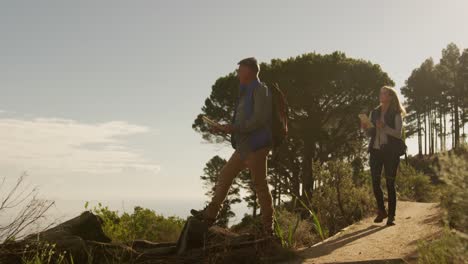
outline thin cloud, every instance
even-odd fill
[[[21,119],[9,118],[0,118],[0,145],[2,149],[2,155],[0,155],[0,167],[7,166],[20,167],[30,171],[75,172],[93,174],[111,174],[131,170],[145,171],[152,174],[159,172],[160,166],[146,159],[137,151],[129,147],[124,137],[150,132],[150,128],[121,121],[116,121],[94,124],[79,122],[74,120],[54,118]]]

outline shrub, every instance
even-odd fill
[[[232,226],[231,226],[230,230],[237,233],[239,233],[260,234],[262,229],[262,226],[260,217],[258,216],[254,218],[252,215],[246,214],[244,216],[239,223]]]
[[[167,218],[157,214],[152,210],[136,206],[133,213],[124,213],[120,216],[117,211],[113,211],[99,203],[99,204],[91,210],[103,219],[103,230],[113,241],[124,242],[128,242],[137,239],[143,239],[156,242],[172,242],[177,240],[182,230],[185,221],[180,218],[172,216]]]
[[[447,185],[442,194],[441,199],[441,205],[447,210],[447,220],[450,227],[465,233],[468,233],[468,219],[467,215],[468,209],[468,153],[467,149],[462,149],[455,153],[446,154],[441,156],[439,162],[439,172],[441,177],[447,184]]]
[[[401,199],[409,200],[419,202],[428,202],[435,201],[436,197],[436,190],[434,186],[431,182],[430,177],[418,171],[412,166],[401,163],[399,167],[398,173],[396,179],[396,189]]]
[[[56,244],[50,244],[46,242],[36,241],[35,243],[29,244],[25,246],[21,260],[22,264],[63,264],[74,263],[71,256],[66,254],[66,251],[60,252],[56,249]]]
[[[468,241],[461,238],[455,234],[450,232],[451,231],[446,230],[443,234],[441,238],[434,241],[428,242],[420,242],[418,245],[419,258],[417,262],[427,264],[447,264],[454,263],[456,264],[467,263],[465,262],[468,258]]]
[[[351,166],[345,162],[339,161],[331,161],[323,165],[314,164],[314,172],[316,176],[317,187],[314,191],[313,196],[310,200],[312,207],[316,211],[325,233],[332,235],[339,231],[342,228],[360,220],[374,210],[374,199],[369,185],[357,186],[353,180],[353,175]]]
[[[293,248],[309,246],[317,241],[318,237],[313,234],[312,229],[312,223],[307,219],[301,219],[301,215],[287,210],[286,208],[276,208],[274,220],[275,230],[276,236],[280,238],[284,247],[289,248]],[[240,223],[232,226],[230,230],[237,233],[248,233],[256,235],[261,235],[262,229],[261,218],[260,216],[254,217],[248,214],[245,214]]]
[[[442,190],[441,203],[446,212],[446,220],[448,228],[455,229],[453,232],[446,230],[440,238],[431,242],[423,242],[418,245],[418,251],[420,256],[419,263],[435,263],[439,264],[450,263],[466,263],[468,259],[468,241],[466,233],[468,229],[468,222],[467,218],[468,206],[468,192],[467,188],[468,178],[468,152],[466,148],[462,148],[451,152],[443,154],[439,156],[437,172],[440,178],[446,182],[446,187]]]
[[[292,248],[296,248],[301,247],[310,246],[319,238],[313,235],[312,230],[312,224],[307,220],[301,219],[300,215],[281,208],[276,210],[275,215],[275,232],[277,236],[281,239],[283,247]]]

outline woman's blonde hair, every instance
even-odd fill
[[[393,87],[388,86],[384,86],[380,89],[386,90],[389,94],[391,98],[390,104],[389,108],[394,111],[401,114],[403,118],[406,114],[406,111],[404,107],[401,103],[399,99],[398,95],[396,91]]]

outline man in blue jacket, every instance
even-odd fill
[[[268,87],[260,81],[258,76],[260,68],[255,58],[247,58],[242,60],[238,64],[239,66],[237,71],[240,84],[239,91],[239,96],[232,124],[225,125],[215,131],[221,133],[231,134],[232,144],[235,150],[228,162],[222,169],[215,187],[215,191],[211,201],[204,210],[200,211],[192,210],[192,214],[202,219],[209,224],[213,224],[224,200],[234,179],[243,169],[248,168],[250,171],[260,206],[265,236],[269,236],[273,234],[273,215],[274,211],[271,196],[266,178],[267,170],[267,157],[270,151],[272,143],[272,131],[271,127],[272,117],[272,96]]]

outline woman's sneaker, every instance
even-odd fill
[[[377,216],[374,220],[374,223],[379,223],[383,222],[384,219],[388,217],[388,215],[386,211],[385,210],[383,211],[378,211],[378,215]]]

